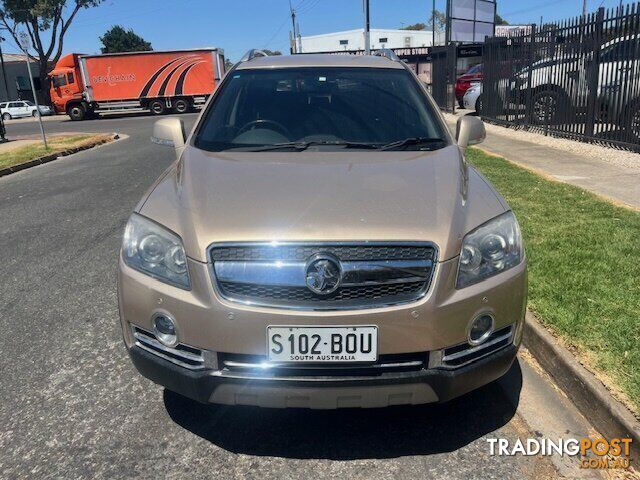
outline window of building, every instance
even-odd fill
[[[342,45],[348,45],[349,41],[345,39],[346,40],[339,40],[339,44]]]
[[[388,42],[388,38],[386,37],[381,37],[383,38],[379,38],[379,42],[382,43],[386,43]]]

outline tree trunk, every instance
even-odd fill
[[[50,89],[50,80],[48,76],[48,65],[46,61],[39,61],[39,76],[41,89],[39,95],[39,100],[42,104],[51,106]]]

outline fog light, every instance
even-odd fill
[[[468,340],[469,344],[475,346],[481,344],[490,336],[493,331],[494,323],[493,317],[488,314],[483,314],[476,317],[470,324],[468,334]]]
[[[168,315],[162,314],[157,314],[153,319],[153,329],[157,339],[166,346],[173,347],[178,343],[178,337],[175,322]]]

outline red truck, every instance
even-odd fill
[[[155,116],[170,111],[176,113],[184,113],[204,104],[224,75],[225,63],[223,51],[219,49],[207,49],[140,52],[94,55],[69,54],[60,58],[51,74],[51,98],[57,113],[67,113],[73,121],[89,118],[106,111],[137,109],[149,109]]]

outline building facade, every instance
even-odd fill
[[[3,53],[2,58],[3,62],[0,65],[0,101],[25,100],[33,100],[33,97],[26,63],[25,61],[26,55],[22,54]],[[31,71],[38,96],[41,98],[40,92],[39,63],[32,61],[30,63]],[[4,71],[2,66],[4,64]]]
[[[351,51],[364,50],[365,46],[364,35],[364,29],[359,29],[308,36],[302,36],[299,41],[302,53],[312,53],[342,51]],[[418,30],[370,29],[370,45],[372,49],[393,48],[427,47],[432,45],[433,35],[431,30]],[[437,34],[436,39],[437,45],[441,35]]]

